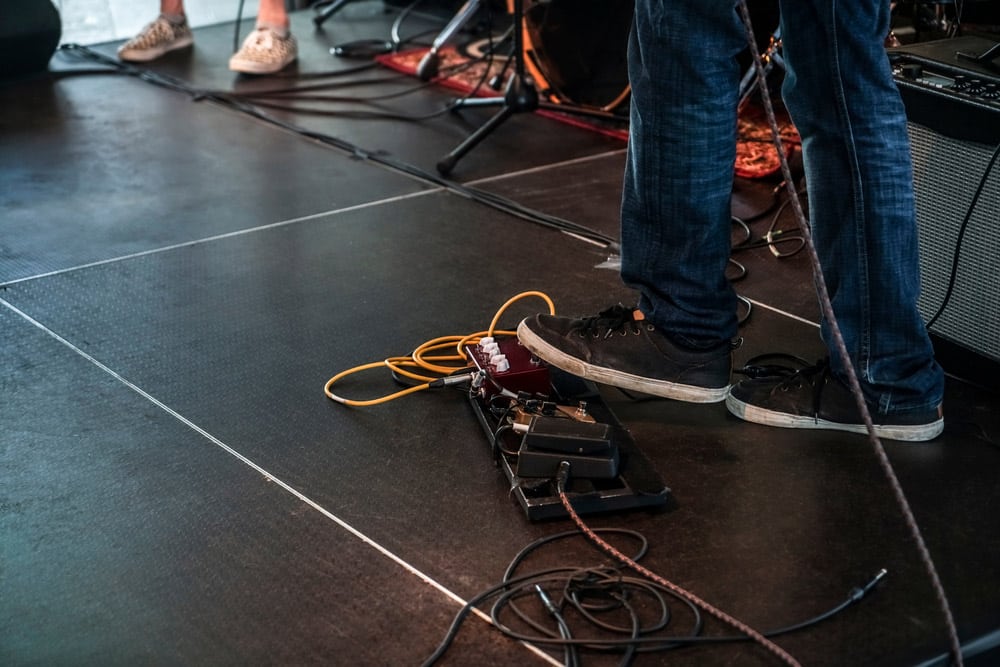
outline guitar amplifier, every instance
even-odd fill
[[[994,361],[1000,361],[1000,158],[1000,49],[994,40],[968,36],[889,49],[895,79],[906,107],[911,144],[922,277],[922,289],[919,310],[929,324],[931,334]]]

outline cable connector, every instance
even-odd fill
[[[484,384],[487,378],[487,374],[485,370],[481,370],[476,373],[472,380],[471,387],[470,387],[472,391],[479,391]]]
[[[557,488],[561,491],[565,490],[569,480],[571,465],[568,461],[561,461],[558,467],[556,477]]]
[[[544,606],[549,613],[555,617],[559,617],[559,609],[540,585],[536,584],[535,589]]]
[[[431,381],[428,385],[429,388],[439,388],[464,384],[472,381],[476,377],[477,373],[467,373],[463,374],[449,376]]]
[[[854,588],[850,593],[849,599],[851,603],[856,603],[865,597],[887,574],[887,570],[883,567],[868,583],[861,587]]]

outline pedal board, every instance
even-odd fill
[[[512,337],[480,342],[465,349],[484,381],[476,383],[470,393],[471,406],[484,430],[495,461],[510,483],[512,491],[530,521],[565,517],[566,513],[558,496],[555,478],[560,461],[569,461],[571,470],[567,492],[576,510],[580,515],[666,506],[670,498],[670,491],[633,439],[604,402],[594,384],[545,365]]]

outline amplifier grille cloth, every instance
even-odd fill
[[[923,288],[918,306],[927,321],[939,308],[945,297],[960,227],[995,147],[953,139],[911,121],[908,125],[912,151]],[[1000,360],[1000,161],[994,166],[972,214],[962,245],[954,290],[943,313],[931,329],[934,334],[995,360]]]

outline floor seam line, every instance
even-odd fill
[[[325,211],[267,224],[168,245],[128,254],[23,277],[0,283],[0,287],[5,287],[91,268],[102,266],[187,247],[199,245],[258,232],[311,221],[321,217],[332,216],[405,200],[443,192],[457,194],[445,186],[434,185],[424,180],[402,173],[413,181],[426,185],[427,189],[366,202],[342,208]],[[560,167],[597,160],[620,153],[620,150],[603,153],[525,169],[515,172],[491,176],[469,182],[464,185],[474,187],[478,184],[492,183]],[[594,243],[589,240],[567,232],[570,236],[589,243]]]
[[[787,311],[758,300],[748,298],[746,299],[755,305],[770,311],[774,313],[813,327],[819,328],[820,324]]]
[[[553,169],[596,161],[624,153],[626,149],[616,149],[616,150],[565,160],[558,162],[526,168],[517,171],[494,175],[473,180],[464,184],[467,186],[475,186],[476,184],[491,183],[542,172]]]
[[[209,243],[216,241],[313,221],[317,219],[365,209],[441,192],[445,188],[433,188],[381,199],[290,219],[177,243],[119,256],[105,259],[47,272],[23,277],[0,283],[0,288],[105,265],[113,264],[137,258]]]
[[[310,507],[370,548],[440,593],[447,598],[463,607],[469,602],[460,596],[363,533],[291,485],[274,475],[252,460],[207,431],[90,354],[5,299],[0,298],[0,304],[39,330],[123,385],[208,441],[259,474],[268,483],[275,484],[289,494]],[[556,666],[561,664],[533,645],[520,641],[527,649]],[[487,623],[493,625],[491,618],[476,607],[472,607],[471,612]]]
[[[227,112],[233,112],[248,117],[261,124],[279,129],[300,139],[304,139],[326,149],[333,150],[350,159],[360,159],[369,164],[387,171],[398,174],[416,182],[450,191],[450,187],[435,184],[436,179],[452,180],[444,176],[437,176],[433,173],[410,163],[401,161],[397,164],[384,160],[377,159],[377,156],[390,153],[382,149],[368,149],[347,140],[341,140],[353,147],[353,152],[344,146],[332,144],[316,134],[306,133],[303,128],[293,124],[284,122],[272,117],[265,112],[251,113],[227,103],[209,98],[207,102]],[[476,183],[486,183],[539,172],[621,154],[626,152],[627,148],[616,149],[522,169],[488,176],[466,182],[452,181],[459,186],[471,186]]]

